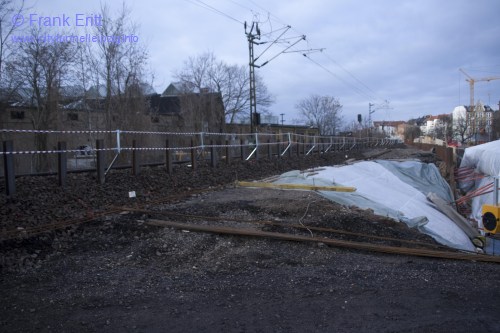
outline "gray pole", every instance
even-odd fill
[[[260,38],[260,31],[258,27],[258,23],[253,22],[251,28],[247,33],[247,26],[246,21],[244,25],[245,29],[245,33],[249,44],[249,69],[250,93],[250,132],[254,134],[253,123],[253,115],[257,113],[256,104],[256,89],[255,70],[256,64],[255,66],[254,52],[254,48],[255,40]],[[255,26],[257,34],[252,33]]]

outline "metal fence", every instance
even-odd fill
[[[110,131],[73,131],[0,129],[0,139],[3,143],[0,154],[5,160],[0,172],[0,176],[25,175],[58,173],[69,171],[86,171],[103,169],[105,175],[111,168],[130,167],[139,169],[139,166],[165,164],[170,171],[173,164],[185,163],[194,166],[197,162],[206,161],[214,165],[222,161],[229,163],[235,159],[247,160],[254,159],[293,156],[307,156],[314,153],[323,154],[330,152],[363,149],[374,147],[391,146],[400,142],[393,139],[322,136],[310,136],[291,133],[195,133],[160,132],[118,130]]]

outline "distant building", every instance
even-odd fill
[[[420,128],[422,135],[431,137],[435,138],[437,136],[441,136],[441,140],[445,138],[449,124],[451,116],[450,114],[435,115],[437,116],[430,115],[426,117],[424,122],[420,126]]]
[[[380,134],[384,135],[386,137],[392,138],[396,138],[404,140],[404,136],[406,125],[406,121],[373,121],[374,128],[374,132]]]
[[[80,87],[63,87],[60,91],[56,110],[47,115],[47,121],[40,127],[36,128],[34,124],[38,113],[33,91],[27,88],[19,89],[14,93],[8,94],[0,90],[0,128],[19,130],[30,130],[34,129],[74,131],[130,130],[141,131],[190,133],[197,132],[225,132],[225,113],[221,94],[203,90],[196,92],[185,92],[171,83],[161,96],[145,86],[131,87],[131,91],[126,91],[111,97],[112,108],[108,116],[105,111],[105,90],[103,86],[97,86],[85,91]],[[82,133],[75,135],[39,135],[44,140],[43,145],[35,147],[36,135],[28,135],[16,136],[10,133],[0,133],[0,141],[15,138],[15,150],[54,150],[57,146],[57,140],[65,140],[68,149],[79,149],[86,146],[93,146],[98,134]],[[20,173],[41,172],[28,159],[17,159],[16,171]],[[147,140],[148,147],[162,147],[166,144],[164,136],[142,136],[140,140]],[[130,146],[134,135],[123,135],[121,145]],[[128,158],[124,156],[123,163]],[[139,90],[140,94],[133,94]]]
[[[225,126],[225,111],[221,93],[217,92],[212,92],[207,88],[202,89],[195,91],[179,83],[171,83],[164,91],[161,95],[155,94],[150,97],[150,109],[151,119],[154,125],[153,127],[161,131],[192,132],[210,132],[221,133],[226,131]]]
[[[47,127],[42,129],[59,130],[100,130],[121,128],[130,129],[129,124],[134,130],[183,132],[204,131],[223,132],[225,123],[224,116],[224,107],[220,93],[214,93],[204,90],[198,93],[181,91],[175,84],[170,84],[161,95],[154,92],[153,88],[148,85],[141,85],[142,97],[147,104],[134,100],[142,109],[136,113],[133,109],[130,114],[116,112],[112,110],[111,128],[106,128],[105,122],[104,105],[106,90],[104,86],[93,86],[86,91],[81,87],[62,87],[56,114],[52,115]],[[28,88],[22,88],[8,96],[0,91],[0,122],[3,128],[16,129],[33,129],[32,121],[36,114],[36,104],[32,91]],[[112,99],[117,99],[117,91],[112,89]]]
[[[479,101],[474,108],[467,106],[459,106],[454,108],[453,113],[453,126],[454,140],[459,141],[478,143],[482,143],[490,141],[492,139],[493,129],[494,111],[490,106],[486,105]]]

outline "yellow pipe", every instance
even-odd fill
[[[309,190],[326,191],[349,192],[356,192],[356,187],[334,186],[322,186],[302,184],[281,184],[262,182],[250,182],[240,181],[236,183],[238,186],[245,187],[272,188],[270,189],[290,189]]]

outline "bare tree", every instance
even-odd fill
[[[412,142],[422,134],[421,131],[420,127],[415,124],[407,124],[406,128],[405,126],[404,137],[405,141],[409,141]]]
[[[455,119],[453,119],[453,137],[458,139],[462,145],[469,141],[473,135],[470,130],[469,122],[467,118],[467,114],[463,117],[459,117]]]
[[[221,61],[217,60],[213,53],[207,52],[198,56],[188,58],[184,63],[184,67],[178,72],[174,74],[176,78],[188,92],[195,92],[207,88],[211,91],[221,93],[225,109],[226,121],[233,124],[236,120],[246,118],[249,114],[250,101],[249,82],[249,71],[245,66],[229,65]],[[274,98],[269,92],[263,80],[260,76],[256,75],[256,95],[258,111],[262,113],[267,113],[269,108],[274,102]]]
[[[4,63],[8,60],[12,50],[13,49],[11,45],[8,41],[14,31],[20,27],[21,23],[21,14],[23,13],[25,5],[24,0],[19,1],[9,0],[0,0],[0,83],[4,78]]]
[[[338,100],[331,96],[327,96],[311,95],[311,96],[300,101],[296,106],[296,107],[308,125],[318,127],[320,135],[335,135],[342,124],[342,106]]]
[[[498,140],[500,137],[500,111],[495,111],[493,115],[492,124],[492,140]]]
[[[22,15],[26,9],[24,0],[19,1],[13,0],[0,0],[0,88],[2,88],[2,97],[4,100],[11,100],[19,87],[20,82],[17,80],[11,80],[12,76],[7,75],[6,71],[7,63],[15,52],[19,43],[14,43],[10,41],[14,33],[21,28],[23,21]]]
[[[7,64],[7,73],[13,80],[17,81],[17,86],[27,90],[31,94],[29,103],[30,117],[34,130],[45,130],[60,122],[58,118],[58,104],[60,100],[60,89],[64,82],[70,78],[71,74],[71,65],[74,59],[75,53],[75,48],[73,43],[45,43],[41,37],[45,33],[39,28],[35,28],[30,31],[32,38],[30,42],[20,43],[16,51],[16,56],[11,59]],[[47,137],[43,134],[35,134],[35,146],[37,150],[47,150]],[[37,171],[41,171],[45,166],[45,154],[38,154],[36,161],[36,167]]]
[[[94,26],[96,35],[106,37],[98,42],[87,46],[82,60],[87,64],[82,67],[90,73],[86,75],[86,79],[98,90],[103,85],[105,92],[104,100],[105,126],[108,130],[115,126],[129,126],[138,125],[136,114],[143,119],[145,104],[142,88],[145,81],[145,68],[147,64],[148,54],[144,44],[127,39],[126,36],[137,36],[137,25],[130,21],[130,12],[124,3],[121,9],[114,18],[111,14],[109,8],[104,4],[101,9],[102,24]]]

